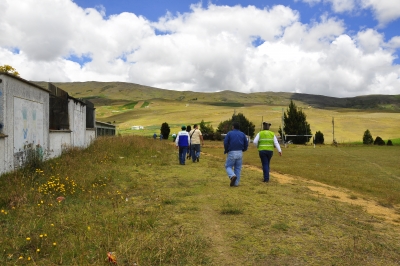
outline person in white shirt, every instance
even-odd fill
[[[195,162],[199,162],[200,152],[200,144],[204,146],[204,142],[203,137],[201,132],[198,128],[198,124],[194,124],[194,128],[190,131],[191,144],[190,145],[192,161]]]

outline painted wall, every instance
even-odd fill
[[[96,129],[86,129],[86,104],[75,98],[69,96],[68,105],[68,114],[70,126],[70,130],[49,130],[49,90],[43,88],[18,77],[3,73],[0,73],[0,174],[11,171],[21,166],[26,157],[26,148],[29,146],[35,149],[38,147],[43,154],[45,159],[59,156],[65,148],[76,147],[86,148],[93,142],[96,137]]]
[[[4,74],[0,74],[0,82],[1,97],[0,114],[1,116],[0,121],[3,121],[3,127],[1,133],[8,136],[4,138],[4,146],[1,152],[3,153],[4,166],[0,171],[1,173],[19,167],[25,158],[26,153],[24,149],[25,145],[32,145],[33,148],[38,144],[43,151],[49,149],[49,95],[47,90],[19,78]]]
[[[85,144],[86,136],[85,138],[86,128],[86,107],[82,102],[74,100],[75,99],[69,98],[68,108],[70,128],[72,132],[72,140],[73,146],[78,147],[86,147],[86,142]]]
[[[92,144],[93,140],[94,141],[96,137],[96,129],[94,128],[92,129],[86,129],[86,135],[85,146],[87,147]]]
[[[49,135],[50,139],[50,147],[48,155],[49,155],[49,158],[59,157],[62,153],[62,151],[72,146],[71,141],[71,131],[66,130],[64,131],[59,130],[55,131],[51,130]]]
[[[1,174],[3,169],[6,169],[5,162],[6,161],[5,154],[4,152],[0,152],[0,174]],[[0,137],[0,151],[4,151],[5,149],[5,139],[4,137]]]

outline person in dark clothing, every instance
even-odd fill
[[[189,140],[189,146],[187,152],[187,158],[188,160],[191,159],[191,150],[190,141],[190,137]],[[186,128],[186,130],[188,133],[189,134],[190,134],[191,128],[191,127],[189,124]]]
[[[242,164],[243,153],[248,149],[248,140],[245,134],[239,130],[239,122],[234,122],[232,126],[232,130],[228,132],[224,139],[224,154],[228,154],[227,155],[225,166],[226,171],[230,180],[230,186],[238,186],[240,181]]]

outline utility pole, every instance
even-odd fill
[[[334,131],[334,117],[332,117],[332,121],[333,131],[333,144],[335,142]]]
[[[260,130],[263,130],[263,115],[262,118]]]

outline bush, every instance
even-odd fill
[[[389,139],[387,142],[387,146],[393,146],[393,144],[391,140]]]
[[[223,140],[221,133],[217,132],[215,133],[214,134],[213,139],[217,141],[219,141]]]
[[[374,145],[385,145],[385,143],[383,139],[381,137],[377,136],[374,142]]]
[[[203,135],[203,139],[205,134],[210,134],[214,133],[214,128],[213,130],[212,124],[211,126],[209,122],[207,125],[204,121],[205,120],[202,120],[199,125],[201,131]]]
[[[169,123],[164,122],[161,126],[160,130],[162,135],[163,135],[163,139],[168,139],[170,132],[170,128],[168,124]]]
[[[369,130],[368,129],[364,132],[363,139],[363,144],[371,144],[373,143],[373,139],[371,134]]]
[[[317,131],[315,135],[315,144],[324,144],[324,136],[322,132],[321,131]]]
[[[238,122],[239,124],[240,129],[239,130],[243,132],[245,135],[249,135],[250,137],[254,137],[255,133],[255,125],[246,118],[242,113],[238,113],[237,115],[233,114],[231,119],[223,121],[218,125],[217,132],[221,134],[225,134],[232,130],[232,125],[234,122]]]

